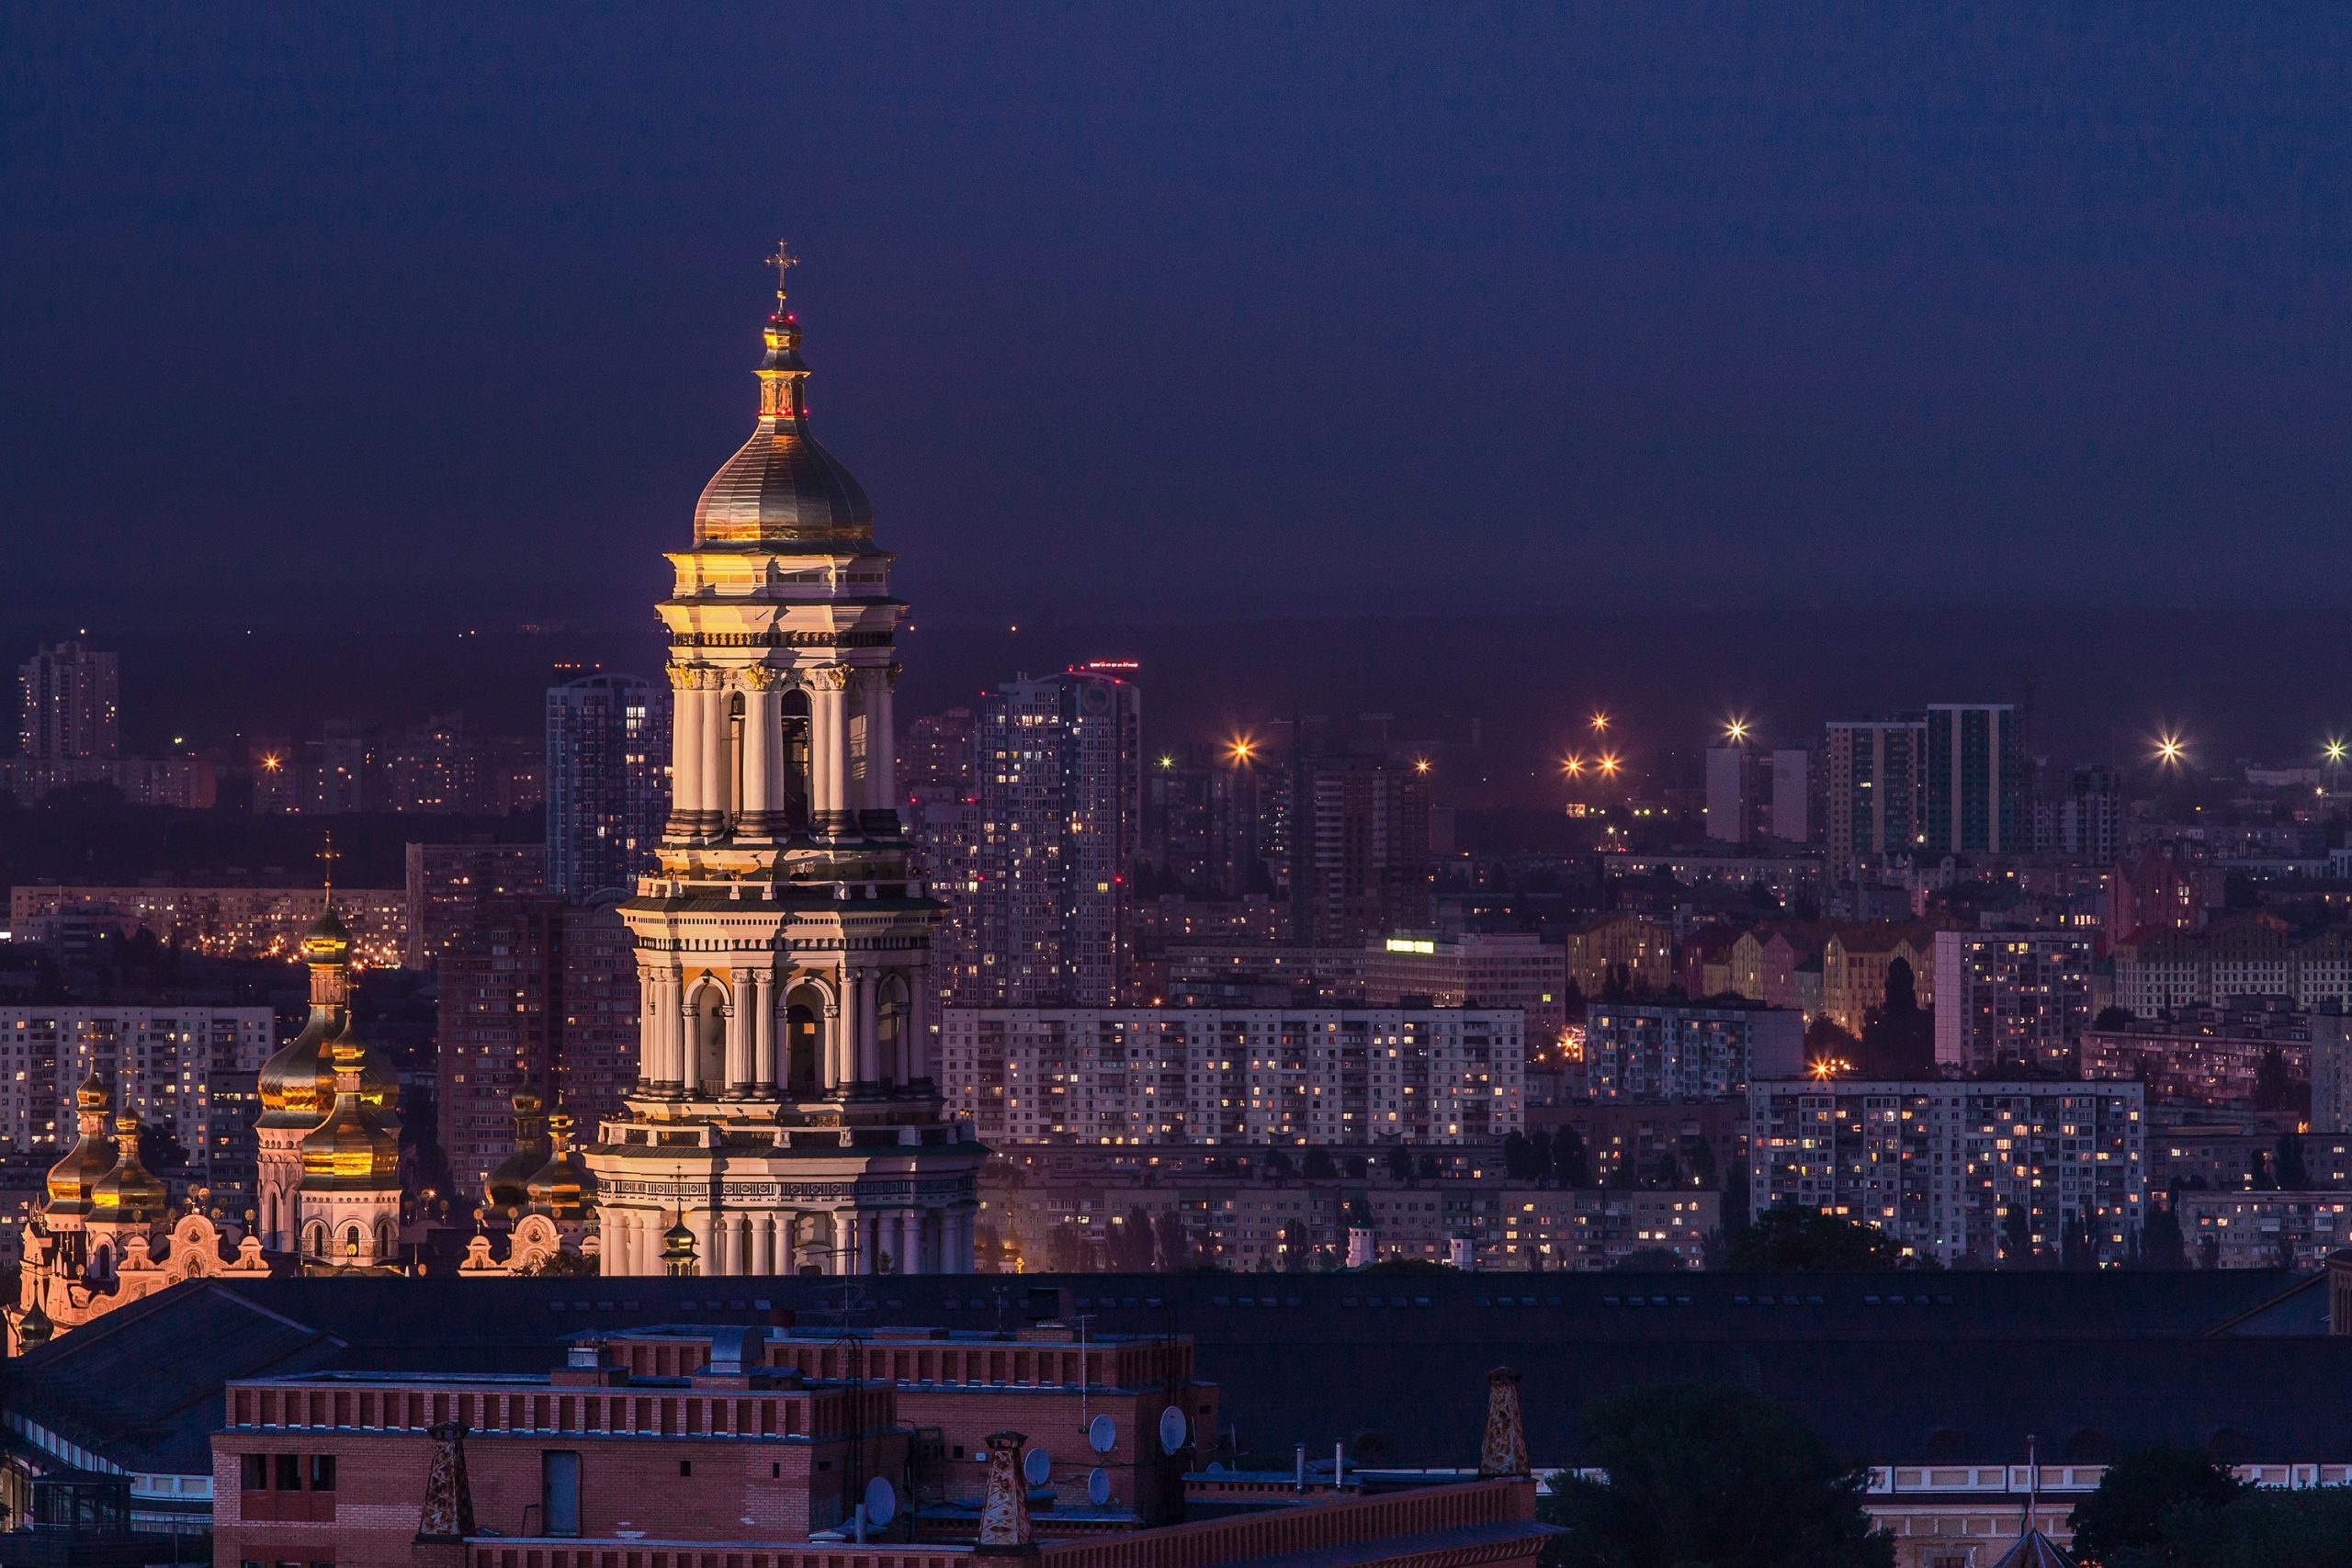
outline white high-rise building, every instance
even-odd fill
[[[967,1272],[972,1268],[977,1171],[985,1153],[966,1124],[944,1120],[930,1061],[931,944],[940,908],[911,875],[894,777],[894,636],[907,607],[888,591],[892,556],[874,543],[870,503],[855,479],[808,433],[798,326],[781,288],[766,326],[756,430],[703,490],[689,547],[670,553],[676,587],[659,607],[673,642],[672,810],[652,872],[620,909],[637,944],[642,1002],[638,1082],[584,1156],[595,1178],[601,1270],[611,1275]]]

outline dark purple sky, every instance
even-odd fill
[[[0,624],[526,620],[639,627],[701,481],[749,428],[764,254],[792,238],[819,431],[864,479],[922,615],[960,623],[1502,610],[1540,615],[1657,604],[1716,617],[1874,601],[2200,605],[2333,602],[2346,573],[2352,15],[2342,7],[1832,6],[672,6],[184,7],[17,5],[0,31]]]

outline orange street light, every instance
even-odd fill
[[[1580,755],[1572,753],[1563,760],[1561,765],[1564,772],[1570,777],[1582,777],[1586,765]]]
[[[1744,742],[1748,733],[1748,727],[1744,717],[1735,716],[1726,722],[1724,732],[1725,738],[1736,744]]]
[[[1417,758],[1414,762],[1414,770],[1417,774],[1426,774],[1430,773],[1431,768],[1431,761],[1426,758]]]
[[[1620,761],[1614,752],[1603,752],[1599,759],[1599,767],[1604,777],[1614,777],[1620,767]]]
[[[1598,735],[1605,735],[1611,722],[1611,716],[1605,711],[1595,711],[1590,721],[1590,727]]]
[[[2176,734],[2167,733],[2160,736],[2157,740],[2154,752],[2155,760],[2162,764],[2169,766],[2177,765],[2183,757],[2185,748],[2183,740]]]

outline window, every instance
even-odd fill
[[[691,1461],[683,1460],[679,1461],[678,1472],[681,1477],[691,1477]]]
[[[262,1454],[247,1454],[243,1457],[243,1489],[250,1491],[267,1490],[269,1483],[269,1470],[268,1456]],[[257,1568],[256,1564],[246,1564],[244,1568]]]
[[[542,1454],[542,1497],[545,1532],[551,1536],[577,1536],[580,1532],[580,1454],[573,1450],[547,1450]]]
[[[310,1489],[316,1492],[334,1492],[336,1488],[336,1456],[330,1454],[311,1455],[309,1469],[310,1472]]]
[[[301,1473],[300,1456],[293,1454],[279,1454],[275,1456],[275,1489],[284,1491],[299,1491],[301,1487]]]

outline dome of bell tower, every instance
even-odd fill
[[[801,327],[786,302],[785,272],[796,261],[782,245],[771,262],[779,268],[775,309],[762,330],[765,354],[756,373],[761,387],[758,422],[751,437],[707,482],[695,510],[695,537],[696,544],[867,540],[872,533],[872,506],[854,476],[809,432],[805,395],[808,368],[800,357]]]

